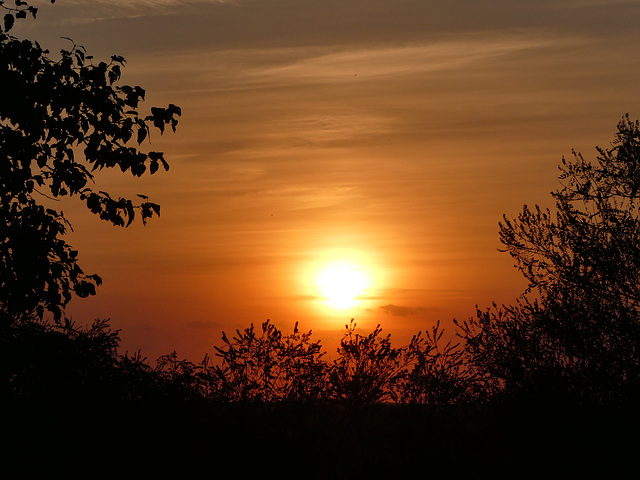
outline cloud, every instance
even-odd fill
[[[502,37],[490,38],[472,35],[465,39],[443,40],[420,45],[397,46],[377,48],[355,48],[302,58],[290,64],[271,66],[257,70],[254,74],[266,78],[305,79],[315,81],[343,81],[357,77],[364,79],[397,76],[456,68],[461,68],[472,63],[520,52],[529,49],[545,47],[551,45],[551,39],[539,39],[528,37]]]
[[[74,13],[70,16],[66,16],[62,22],[66,24],[87,24],[112,20],[172,15],[177,14],[186,8],[222,5],[237,5],[237,0],[137,0],[133,2],[129,0],[67,0],[62,8],[58,8],[59,12],[70,11]]]
[[[66,4],[82,6],[100,6],[107,5],[112,9],[116,8],[121,9],[143,9],[161,7],[184,6],[202,4],[238,4],[237,0],[136,0],[134,3],[129,0],[66,0]]]
[[[525,34],[472,34],[415,40],[409,43],[357,45],[285,46],[226,48],[219,45],[209,45],[205,38],[197,48],[156,52],[136,59],[136,65],[156,74],[189,71],[199,85],[190,84],[199,94],[223,91],[228,94],[249,88],[262,89],[268,87],[342,82],[360,89],[363,81],[458,69],[464,70],[467,66],[531,50],[537,50],[562,44],[585,42],[584,38],[547,35],[543,38],[529,32]],[[296,95],[297,91],[291,91],[289,95]]]
[[[378,308],[383,311],[387,314],[394,316],[403,316],[401,317],[411,316],[416,314],[422,309],[417,308],[402,306],[393,305],[392,303],[387,305],[381,306]]]

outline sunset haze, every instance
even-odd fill
[[[153,358],[172,351],[196,361],[212,351],[223,333],[269,320],[288,332],[297,321],[332,350],[351,317],[366,331],[380,324],[399,344],[439,321],[447,328],[493,303],[512,303],[527,286],[508,254],[499,252],[498,224],[503,215],[516,216],[523,204],[553,206],[549,192],[559,187],[557,164],[574,149],[593,159],[598,145],[607,147],[622,115],[639,116],[640,1],[434,1],[188,0],[106,1],[58,0],[55,5],[39,4],[38,20],[18,22],[11,34],[35,39],[54,56],[72,40],[100,61],[121,54],[127,61],[121,83],[142,86],[148,94],[141,110],[174,103],[183,109],[177,132],[152,133],[149,149],[164,151],[171,170],[140,178],[104,171],[96,175],[96,187],[119,195],[145,194],[162,206],[160,218],[121,230],[99,220],[74,198],[57,203],[74,227],[67,241],[78,250],[84,271],[101,275],[103,283],[95,297],[73,300],[67,310],[76,322],[83,324],[109,317],[114,328],[121,329],[122,348]],[[315,278],[333,262],[347,262],[362,275],[361,290],[347,308],[332,307]]]

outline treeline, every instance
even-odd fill
[[[215,353],[198,363],[179,358],[176,352],[159,357],[154,366],[138,353],[134,355],[118,353],[119,337],[106,320],[97,320],[90,328],[80,328],[69,321],[62,323],[47,323],[31,318],[3,324],[0,348],[5,379],[3,383],[5,398],[27,399],[98,399],[111,402],[187,401],[192,402],[237,402],[244,403],[336,400],[346,405],[364,405],[383,402],[447,405],[485,401],[495,387],[466,361],[464,349],[458,343],[442,342],[443,330],[437,325],[429,332],[416,334],[407,346],[392,346],[390,335],[384,335],[379,326],[369,334],[357,333],[355,321],[347,325],[335,359],[329,363],[320,341],[313,339],[311,331],[302,333],[296,325],[291,333],[284,333],[268,320],[257,329],[252,325],[230,337],[223,333],[221,344],[214,347]]]
[[[513,402],[543,404],[600,405],[627,404],[636,400],[640,391],[637,354],[640,350],[640,336],[622,335],[604,345],[601,335],[599,348],[586,349],[585,343],[597,339],[579,338],[584,350],[570,357],[558,347],[553,352],[548,342],[532,324],[536,319],[549,322],[550,308],[545,311],[537,305],[526,305],[527,312],[514,309],[479,312],[476,318],[456,325],[458,342],[443,339],[444,332],[438,323],[432,330],[415,334],[407,346],[395,346],[379,326],[367,334],[357,333],[354,320],[347,324],[335,359],[328,362],[320,340],[313,339],[311,331],[301,332],[297,324],[291,333],[284,333],[268,320],[258,328],[253,325],[230,336],[223,333],[221,343],[198,364],[181,358],[175,352],[159,357],[153,365],[140,354],[119,353],[119,337],[106,320],[97,320],[89,328],[80,328],[70,322],[46,323],[33,317],[1,324],[0,346],[3,398],[23,402],[97,402],[114,406],[238,403],[242,404],[307,403],[330,401],[350,407],[389,403],[410,405],[445,406]],[[519,331],[519,337],[508,329]]]
[[[104,320],[84,329],[67,322],[46,324],[34,318],[1,323],[0,348],[2,375],[2,423],[10,443],[5,450],[7,464],[28,472],[130,472],[184,475],[195,468],[240,478],[272,472],[283,478],[377,478],[432,474],[480,478],[487,474],[508,478],[513,474],[553,471],[590,472],[603,467],[610,473],[633,466],[638,442],[631,439],[640,423],[635,405],[588,404],[587,396],[574,403],[563,403],[556,384],[547,392],[546,403],[540,400],[541,385],[523,375],[519,390],[509,389],[503,380],[483,370],[466,344],[446,342],[438,326],[401,347],[394,347],[379,327],[367,334],[356,333],[354,322],[347,325],[335,361],[326,361],[320,342],[296,328],[284,334],[269,321],[223,337],[213,356],[196,363],[179,358],[175,352],[161,357],[152,365],[138,354],[118,354],[119,336]]]

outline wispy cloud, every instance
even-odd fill
[[[237,4],[238,0],[136,0],[134,3],[129,0],[68,0],[64,3],[71,5],[88,6],[102,6],[107,5],[112,9],[116,8],[123,9],[145,9],[158,7],[181,6],[203,4]]]
[[[135,61],[148,71],[193,71],[192,79],[207,85],[215,84],[216,88],[233,89],[271,85],[298,84],[325,82],[335,82],[375,80],[412,74],[464,68],[469,65],[537,49],[541,49],[562,43],[585,41],[578,38],[537,37],[528,33],[514,35],[469,35],[453,38],[449,37],[409,44],[356,46],[350,45],[319,47],[290,47],[223,49],[216,47],[207,47],[141,57]]]
[[[530,49],[549,46],[551,42],[550,38],[540,39],[525,37],[500,37],[496,38],[474,37],[463,39],[446,39],[422,45],[406,45],[378,48],[353,48],[299,59],[289,64],[254,69],[254,75],[264,78],[308,79],[314,81],[343,81],[347,78],[356,77],[363,79],[396,76],[464,67],[469,64],[524,51]]]
[[[238,5],[238,0],[137,0],[133,2],[126,0],[67,0],[63,6],[73,11],[73,15],[66,17],[61,21],[66,24],[85,24],[110,20],[172,15],[180,12],[184,9],[190,7],[221,5]]]
[[[412,316],[420,312],[423,309],[413,307],[401,306],[391,304],[383,305],[378,308],[388,315],[405,317],[408,316]]]

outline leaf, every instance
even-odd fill
[[[147,130],[146,126],[143,128],[139,128],[137,134],[137,143],[140,144],[146,139],[147,135]]]
[[[127,225],[128,227],[134,219],[135,217],[135,212],[133,203],[131,200],[127,200],[125,203],[128,216],[129,216],[129,221]]]
[[[160,130],[161,134],[164,132],[164,123],[162,119],[163,118],[155,117],[154,120],[154,126]]]
[[[143,162],[139,162],[139,163],[134,164],[130,167],[132,175],[139,177],[143,175],[146,170],[146,166]]]
[[[87,198],[86,204],[92,213],[97,213],[101,211],[102,209],[99,195],[95,194],[96,193],[91,193]]]
[[[5,32],[8,32],[13,26],[15,21],[13,15],[9,13],[6,13],[4,17],[4,28]]]
[[[96,294],[96,289],[94,284],[88,282],[84,282],[77,285],[75,289],[76,294],[80,297],[83,298]]]
[[[109,81],[112,84],[116,82],[120,78],[121,74],[121,70],[119,65],[113,65],[111,69],[108,71],[108,75]]]
[[[84,61],[85,57],[84,51],[80,49],[77,49],[76,51],[75,49],[76,63],[81,66],[84,65]]]

